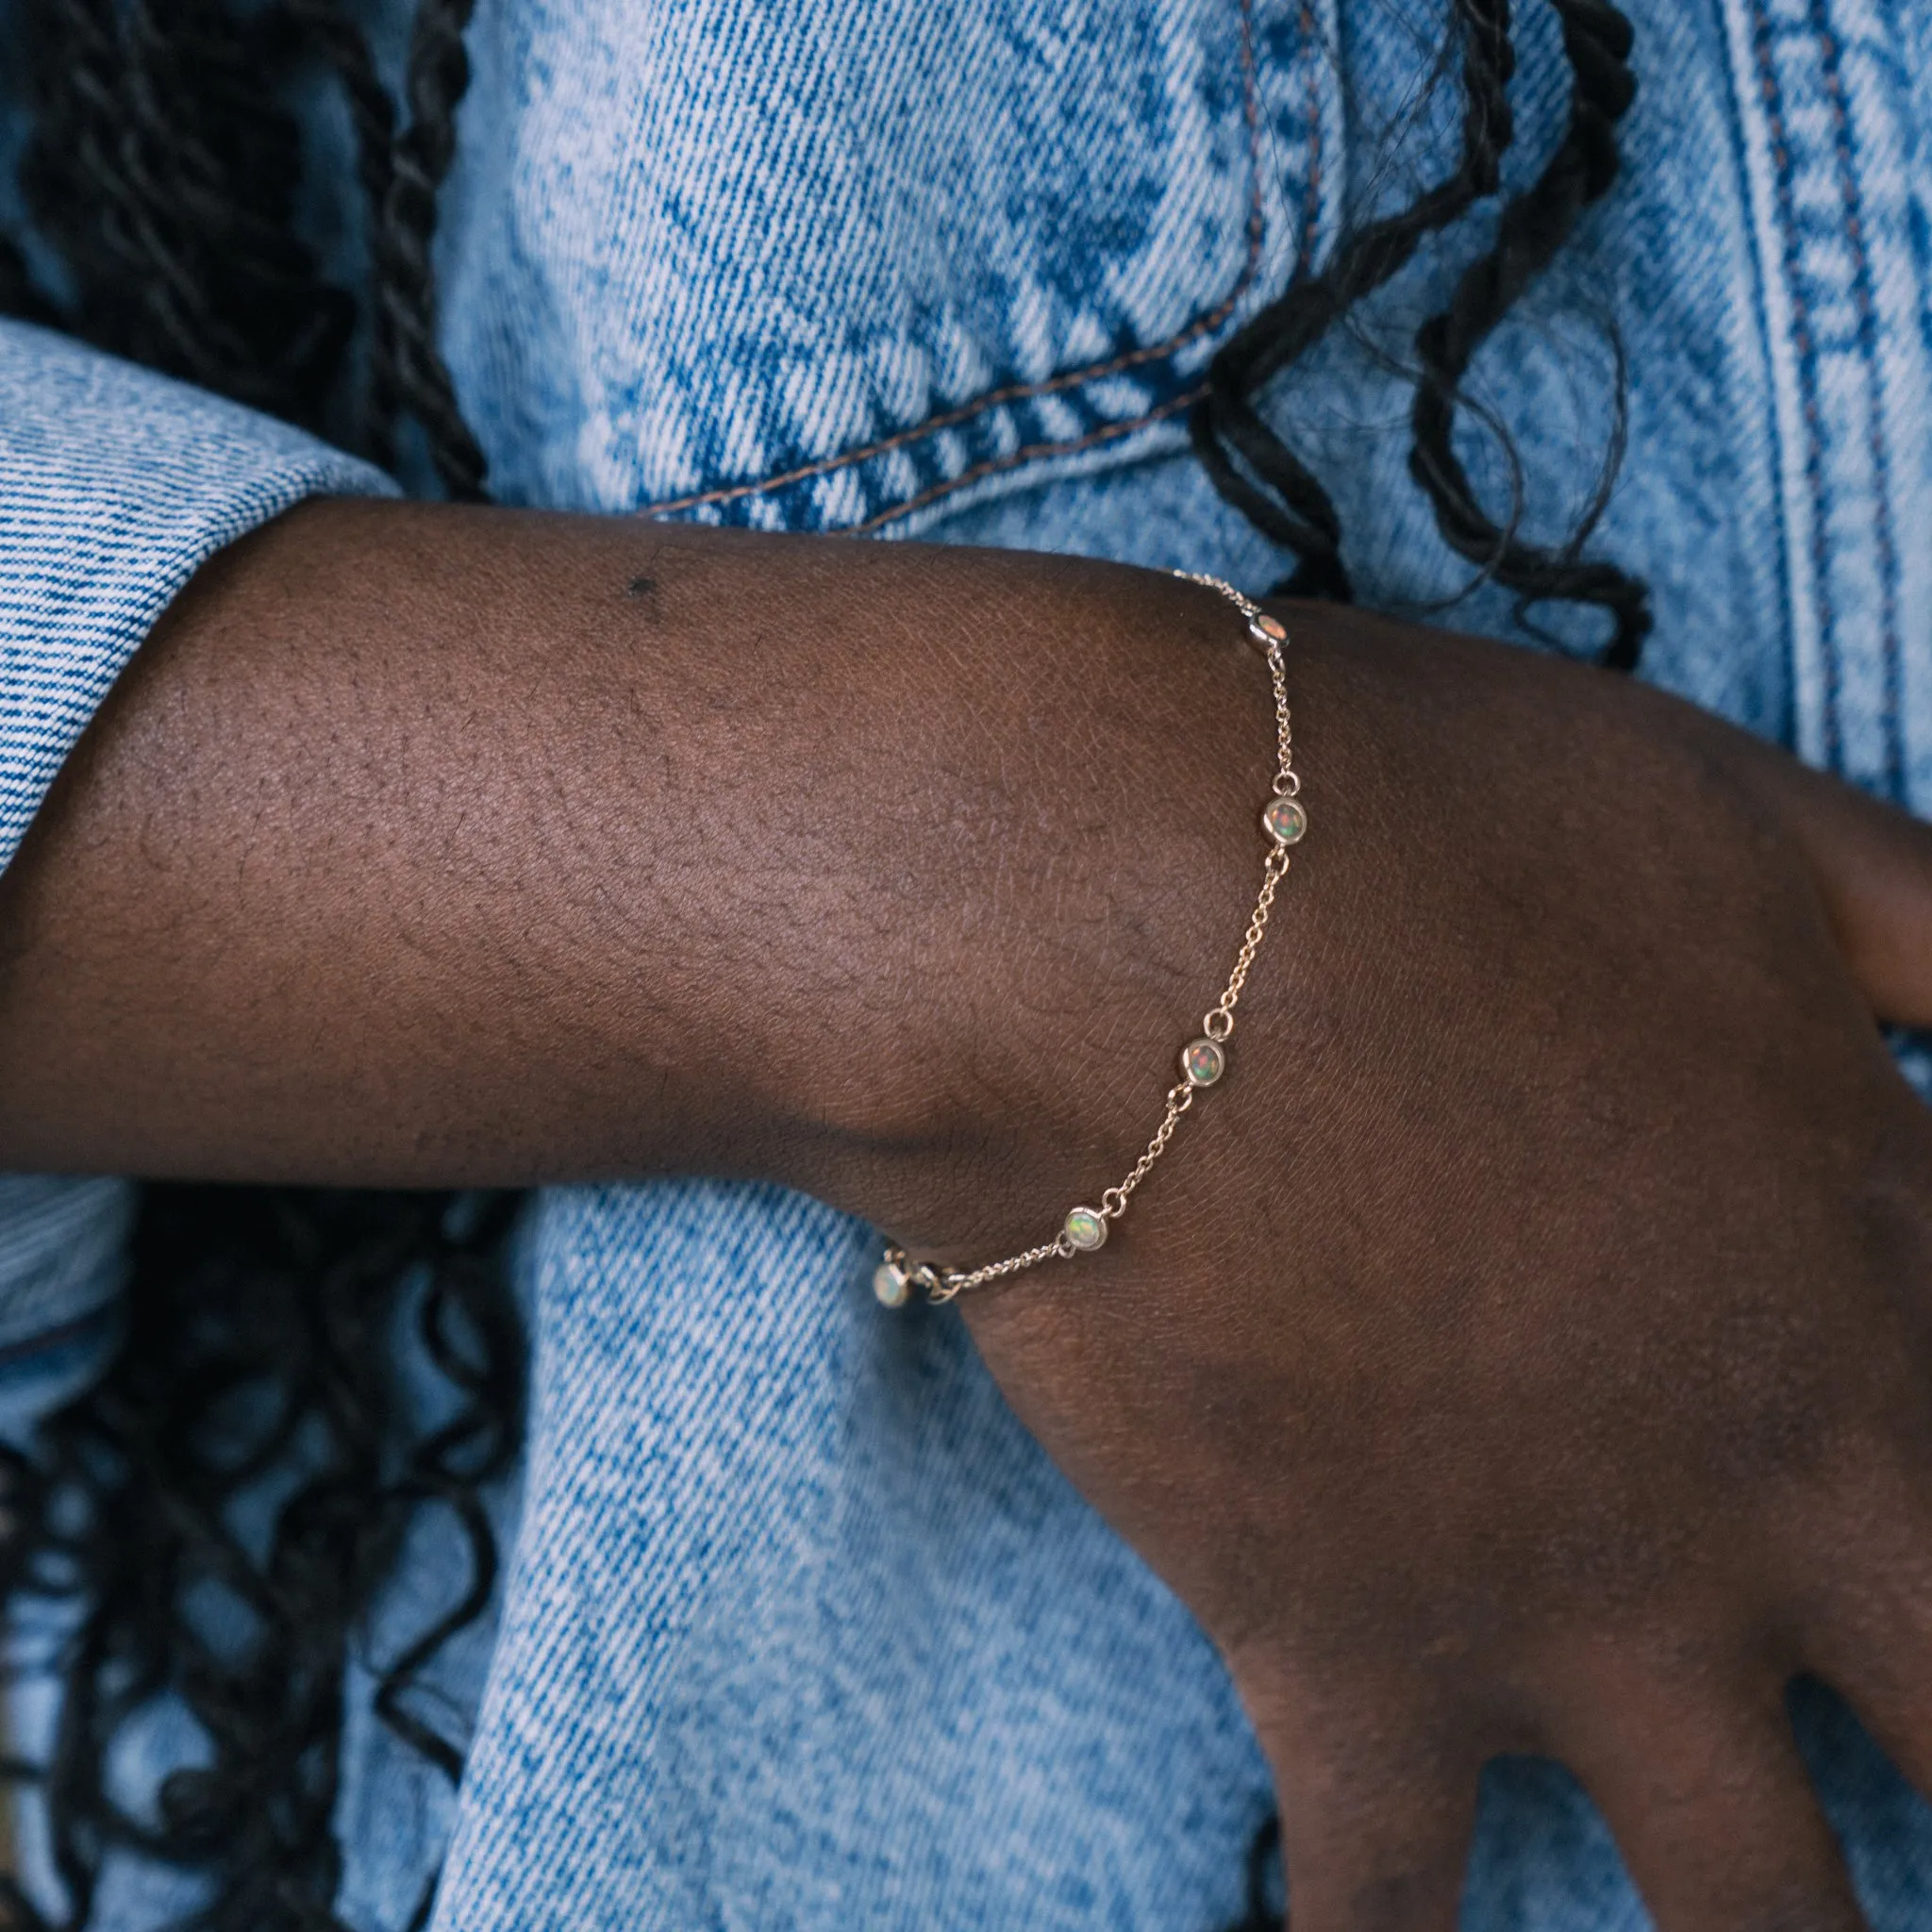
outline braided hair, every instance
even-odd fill
[[[388,462],[404,421],[414,419],[447,491],[470,499],[482,495],[486,466],[437,344],[432,250],[439,190],[456,154],[456,112],[469,81],[462,39],[474,0],[419,0],[404,75],[409,119],[401,128],[365,36],[341,0],[278,0],[258,8],[219,0],[26,0],[16,8],[19,59],[32,127],[19,173],[26,210],[65,287],[52,294],[33,283],[12,242],[0,251],[0,300],[8,311],[58,325],[99,347],[291,420]],[[358,320],[357,297],[328,283],[294,225],[303,158],[300,127],[277,96],[293,72],[318,62],[338,77],[353,119],[372,267],[366,384],[360,409],[344,410],[347,352]]]
[[[0,1590],[70,1606],[57,1660],[62,1702],[51,1760],[3,1769],[40,1787],[71,1928],[88,1924],[108,1856],[132,1851],[197,1876],[194,1932],[334,1932],[343,1857],[333,1826],[343,1727],[343,1674],[418,1510],[444,1511],[471,1556],[466,1591],[377,1675],[375,1712],[391,1732],[455,1780],[463,1748],[421,1717],[410,1694],[446,1643],[486,1608],[498,1563],[486,1497],[521,1448],[525,1336],[500,1261],[515,1202],[509,1198],[151,1185],[136,1229],[125,1343],[107,1377],[43,1424],[32,1455],[0,1450]],[[416,0],[398,110],[346,0],[13,0],[30,134],[19,172],[33,244],[0,236],[0,308],[313,429],[388,465],[414,437],[451,498],[483,498],[487,466],[438,346],[433,239],[469,73],[463,40],[474,0]],[[1449,546],[1527,605],[1557,598],[1605,608],[1615,625],[1606,661],[1631,667],[1650,622],[1642,585],[1582,553],[1605,505],[1622,438],[1621,407],[1599,492],[1567,543],[1539,547],[1488,515],[1452,445],[1462,384],[1481,344],[1616,175],[1615,125],[1632,99],[1629,25],[1607,0],[1548,0],[1560,21],[1574,99],[1565,138],[1535,183],[1503,204],[1493,243],[1416,333],[1410,468]],[[1190,429],[1203,469],[1227,502],[1296,561],[1281,591],[1344,601],[1353,595],[1333,499],[1265,413],[1268,388],[1440,233],[1500,190],[1514,58],[1507,0],[1449,0],[1463,108],[1456,167],[1399,212],[1361,225],[1220,347]],[[279,90],[299,70],[331,75],[351,115],[369,267],[366,290],[335,288],[297,230],[302,137]],[[108,1772],[115,1741],[161,1692],[180,1699],[206,1740],[198,1764],[167,1779],[150,1817],[118,1802]],[[1277,1928],[1278,1826],[1271,1820],[1250,1850],[1245,1932]],[[446,1397],[426,1427],[393,1369],[398,1325],[408,1323]],[[294,1462],[300,1474],[273,1507],[265,1539],[239,1527],[270,1475]],[[205,1612],[209,1591],[242,1608],[248,1642],[211,1642]],[[0,1924],[52,1932],[13,1881],[0,1877]],[[427,1923],[433,1874],[409,1923]]]
[[[1633,670],[1651,622],[1645,587],[1614,566],[1580,557],[1607,505],[1623,442],[1624,406],[1621,358],[1614,433],[1596,493],[1568,541],[1557,549],[1536,547],[1488,518],[1451,443],[1460,386],[1477,348],[1566,241],[1584,208],[1606,193],[1619,168],[1615,127],[1634,97],[1630,23],[1607,0],[1553,0],[1573,80],[1572,109],[1564,138],[1534,184],[1504,204],[1493,246],[1465,270],[1446,308],[1419,328],[1409,470],[1432,505],[1438,527],[1452,548],[1528,605],[1546,600],[1574,601],[1605,608],[1615,623],[1602,660],[1616,670]],[[1328,492],[1258,408],[1269,385],[1409,261],[1422,242],[1499,191],[1502,159],[1515,134],[1507,89],[1515,66],[1508,0],[1453,0],[1453,22],[1461,43],[1463,106],[1458,163],[1450,175],[1398,212],[1361,226],[1342,242],[1323,272],[1295,282],[1225,342],[1209,364],[1206,395],[1189,421],[1193,447],[1215,489],[1261,532],[1297,559],[1276,590],[1289,595],[1351,602],[1354,589],[1342,558],[1341,521]]]
[[[1503,207],[1494,246],[1465,270],[1446,308],[1422,325],[1415,342],[1421,372],[1413,406],[1410,474],[1430,498],[1439,530],[1457,552],[1520,597],[1519,612],[1537,601],[1556,599],[1600,607],[1613,618],[1613,632],[1601,656],[1607,668],[1634,671],[1652,622],[1645,586],[1608,562],[1583,560],[1580,552],[1604,512],[1624,438],[1625,406],[1621,354],[1612,440],[1597,489],[1569,541],[1557,550],[1530,544],[1492,522],[1482,509],[1451,443],[1458,388],[1477,348],[1518,297],[1557,254],[1583,209],[1607,192],[1620,165],[1614,128],[1635,96],[1635,80],[1626,63],[1633,39],[1629,22],[1605,0],[1553,0],[1574,77],[1572,107],[1564,137],[1536,182]]]
[[[431,1504],[447,1512],[470,1561],[460,1599],[412,1637],[376,1677],[375,1715],[455,1782],[462,1750],[419,1714],[414,1691],[437,1652],[488,1605],[497,1558],[482,1492],[512,1465],[522,1424],[522,1334],[491,1257],[503,1239],[511,1200],[180,1187],[150,1190],[138,1227],[126,1341],[106,1379],[42,1426],[34,1457],[8,1457],[7,1508],[31,1528],[12,1552],[10,1593],[78,1605],[59,1658],[63,1695],[48,1763],[22,1770],[44,1786],[52,1861],[68,1895],[71,1925],[87,1924],[108,1854],[117,1847],[200,1877],[208,1901],[187,1923],[209,1932],[329,1926],[343,1863],[334,1832],[344,1679],[358,1633],[418,1513]],[[109,1795],[114,1743],[164,1693],[180,1702],[207,1745],[202,1761],[164,1779],[148,1818]],[[403,1320],[443,1389],[438,1421],[424,1428],[389,1370]],[[38,1928],[44,1923],[9,1877],[3,1892],[9,1923]],[[250,1534],[292,1464],[300,1472],[262,1541]],[[245,1648],[215,1641],[222,1625],[241,1622],[253,1633]],[[410,1924],[427,1921],[434,1881],[425,1882]]]
[[[412,1524],[429,1507],[447,1518],[470,1561],[461,1596],[372,1670],[377,1721],[455,1782],[464,1749],[427,1719],[418,1688],[449,1641],[487,1608],[499,1562],[486,1501],[522,1447],[525,1335],[501,1260],[514,1197],[148,1186],[135,1231],[125,1341],[107,1377],[41,1426],[32,1455],[0,1451],[0,1506],[14,1526],[0,1555],[6,1596],[62,1606],[59,1714],[48,1761],[5,1767],[39,1790],[69,1927],[88,1924],[109,1857],[127,1852],[192,1875],[202,1901],[186,1923],[201,1932],[334,1932],[343,1857],[335,1831],[346,1674]],[[302,425],[387,461],[412,425],[451,496],[481,496],[486,467],[436,344],[431,243],[468,71],[461,40],[472,0],[421,0],[410,37],[402,126],[362,30],[340,0],[17,0],[12,24],[31,127],[19,175],[38,250],[0,240],[0,308]],[[373,275],[364,299],[328,283],[294,225],[303,146],[278,87],[305,65],[333,73],[352,114]],[[116,1745],[165,1692],[187,1710],[204,1747],[141,1811],[117,1797],[109,1768]],[[46,1932],[47,1922],[12,1877],[0,1876],[0,1924]],[[438,1399],[401,1387],[397,1330],[407,1324]],[[249,1633],[241,1645],[211,1641],[209,1602]],[[410,1920],[427,1923],[433,1874]],[[243,1533],[269,1507],[267,1535]]]

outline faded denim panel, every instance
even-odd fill
[[[477,65],[445,230],[446,337],[461,390],[478,401],[497,489],[512,499],[614,509],[663,505],[771,527],[859,527],[957,486],[962,475],[1023,466],[1029,449],[1113,442],[1179,408],[1211,345],[1307,253],[1334,129],[1320,15],[1299,0],[1187,0],[1156,8],[1107,0],[880,0],[854,14],[764,0],[699,0],[645,8],[619,0],[484,0],[472,39]]]
[[[1245,1845],[1270,1806],[1267,1774],[1217,1658],[1187,1613],[1073,1491],[1006,1407],[952,1310],[882,1318],[868,1284],[876,1251],[864,1227],[803,1197],[765,1187],[682,1182],[546,1193],[537,1227],[538,1402],[522,1538],[436,1926],[600,1932],[702,1927],[1204,1928],[1239,1912]]]

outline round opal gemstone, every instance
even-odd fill
[[[1104,1216],[1090,1208],[1077,1207],[1067,1215],[1063,1230],[1068,1241],[1077,1251],[1091,1252],[1103,1246],[1108,1237],[1108,1224]]]
[[[1298,842],[1307,829],[1307,811],[1295,798],[1278,795],[1271,800],[1262,814],[1263,828],[1274,841],[1284,846]]]
[[[1286,641],[1287,637],[1286,628],[1278,620],[1263,612],[1250,621],[1250,629],[1258,639],[1278,643]]]
[[[1203,1036],[1191,1041],[1183,1051],[1181,1057],[1181,1069],[1189,1083],[1197,1088],[1211,1086],[1221,1078],[1225,1070],[1226,1060],[1224,1049],[1221,1043]]]
[[[882,1262],[875,1271],[873,1279],[874,1291],[878,1301],[885,1307],[894,1308],[904,1306],[908,1298],[909,1287],[906,1272],[891,1262]]]

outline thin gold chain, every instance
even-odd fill
[[[889,1245],[874,1276],[875,1292],[887,1306],[901,1306],[915,1288],[936,1304],[1056,1258],[1070,1258],[1104,1246],[1108,1227],[1124,1214],[1130,1199],[1161,1158],[1198,1094],[1218,1082],[1226,1066],[1226,1043],[1234,1031],[1234,1013],[1262,941],[1279,886],[1291,866],[1290,850],[1307,831],[1307,811],[1298,801],[1302,784],[1295,769],[1284,654],[1286,628],[1231,585],[1210,575],[1176,571],[1174,576],[1213,591],[1240,609],[1269,671],[1275,716],[1276,767],[1271,795],[1262,812],[1262,828],[1268,842],[1260,888],[1239,952],[1220,998],[1203,1018],[1201,1034],[1181,1051],[1182,1078],[1167,1090],[1163,1117],[1136,1163],[1117,1185],[1104,1191],[1097,1208],[1075,1207],[1055,1239],[998,1261],[964,1271],[910,1261],[900,1247]]]

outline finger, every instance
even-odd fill
[[[1769,1683],[1757,1705],[1684,1712],[1658,1699],[1647,1713],[1641,1704],[1620,1709],[1614,1729],[1585,1748],[1562,1752],[1603,1812],[1660,1932],[1857,1932],[1863,1924],[1838,1844],[1813,1792],[1792,1737],[1779,1687]]]
[[[1907,1024],[1932,1025],[1932,826],[1755,741],[1741,758],[1745,780],[1795,839],[1807,861],[1835,936],[1855,977],[1878,1017]]]
[[[1474,1819],[1478,1767],[1473,1762],[1446,1767],[1425,1751],[1399,1754],[1363,1746],[1358,1738],[1340,1756],[1313,1759],[1298,1752],[1294,1767],[1277,1782],[1291,1923],[1296,1932],[1453,1932]]]
[[[1834,1578],[1828,1598],[1807,1617],[1803,1635],[1807,1663],[1850,1703],[1879,1746],[1922,1795],[1932,1801],[1932,1529],[1923,1534],[1868,1535]]]

